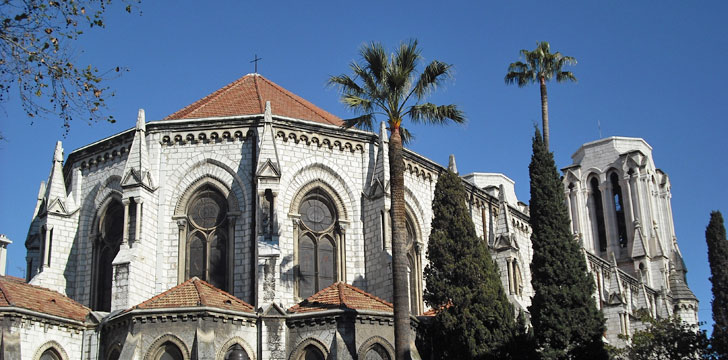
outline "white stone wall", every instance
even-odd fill
[[[64,353],[68,360],[75,359],[88,360],[95,359],[95,354],[91,354],[88,349],[93,340],[88,331],[84,332],[81,328],[73,326],[65,326],[56,322],[46,322],[36,318],[28,317],[20,322],[20,326],[15,327],[11,332],[20,334],[21,359],[26,360],[33,360],[38,359],[44,348],[52,344],[59,352]]]

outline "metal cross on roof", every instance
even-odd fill
[[[254,59],[249,63],[254,63],[255,65],[255,69],[254,73],[258,73],[257,69],[258,61],[261,60],[262,60],[262,58],[258,58],[257,54],[255,54]]]

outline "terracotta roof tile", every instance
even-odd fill
[[[313,121],[326,124],[341,125],[342,120],[296,95],[258,74],[248,74],[182,109],[166,117],[165,120],[180,119],[188,119],[243,115],[252,115],[264,113],[266,101],[270,101],[273,114],[293,118]]]
[[[228,310],[253,313],[255,309],[251,305],[220,289],[196,277],[194,277],[127,310],[128,311],[135,309],[155,309],[176,308],[199,307],[210,307]]]
[[[382,299],[343,282],[337,282],[328,287],[323,289],[310,297],[290,308],[288,311],[292,313],[301,313],[337,309],[370,310],[388,312],[392,312],[393,308],[392,304]]]
[[[22,279],[10,276],[0,276],[0,308],[7,307],[14,307],[21,308],[41,313],[83,322],[91,310],[62,294],[48,289],[26,283]]]

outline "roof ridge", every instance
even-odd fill
[[[206,281],[198,278],[197,284],[205,285],[209,290],[222,294],[230,299],[234,300],[240,304],[250,308],[252,310],[254,310],[254,307],[243,300],[228,292],[224,290],[218,288]],[[209,306],[214,306],[206,303],[202,305]],[[198,292],[201,296],[200,288],[198,288]]]
[[[129,309],[136,309],[143,305],[154,303],[155,301],[173,291],[179,288],[193,280],[198,277],[193,277],[169,289],[150,298],[136,305]]]
[[[200,278],[194,277],[195,281],[192,281],[193,284],[197,293],[198,299],[198,305],[202,306],[206,306],[208,305],[203,299],[200,281],[202,280],[198,279]]]
[[[333,122],[328,119],[329,116],[339,118],[334,115],[328,112],[306,100],[284,88],[270,80],[266,78],[261,75],[259,75],[262,79],[293,100],[312,111],[323,118],[327,123],[334,125],[340,125]]]
[[[44,287],[32,284],[24,281],[20,278],[12,276],[6,276],[0,276],[5,278],[9,280],[22,285],[23,286],[27,286],[35,289],[53,293],[69,300],[87,309],[91,309],[84,305],[68,296],[57,291]]]
[[[265,106],[263,102],[262,96],[258,84],[257,79],[260,75],[256,73],[253,77],[253,81],[255,88],[256,95],[257,95],[260,112],[260,113],[264,113]]]
[[[352,285],[351,285],[344,283],[344,285],[348,288],[368,297],[391,307],[393,307],[393,304],[385,300],[380,298],[377,296],[364,291]]]
[[[229,89],[238,83],[242,82],[245,78],[253,75],[247,74],[243,76],[203,97],[189,104],[183,108],[165,117],[164,119],[175,119],[172,117],[182,117],[188,115],[193,112],[205,106],[213,99],[221,95]],[[198,103],[202,105],[193,110],[191,108]]]
[[[15,304],[11,299],[10,295],[4,285],[4,281],[0,281],[0,292],[4,293],[3,294],[3,296],[10,306],[15,306]],[[6,279],[1,279],[4,280]]]
[[[338,283],[337,281],[337,287],[339,298],[340,304],[345,305],[343,306],[349,307],[349,306],[346,302],[346,298],[344,294],[343,293],[343,284],[340,280]]]

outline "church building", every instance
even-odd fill
[[[0,358],[44,360],[337,359],[390,359],[394,358],[388,139],[384,123],[378,133],[341,128],[342,120],[258,74],[249,74],[161,120],[148,122],[140,109],[135,127],[64,154],[61,142],[56,143],[48,180],[41,184],[26,242],[27,278],[0,277]],[[690,323],[697,323],[697,299],[686,285],[684,266],[673,228],[668,176],[654,166],[651,147],[642,139],[614,137],[585,144],[573,155],[574,164],[562,170],[575,240],[580,242],[596,285],[594,298],[607,319],[606,341],[620,346],[619,334],[629,334],[642,326],[633,315],[640,308],[657,316],[678,315]],[[501,173],[474,173],[461,176],[468,195],[472,219],[499,268],[503,286],[516,311],[527,312],[533,292],[529,267],[532,255],[528,206],[516,197],[513,181]],[[425,256],[432,217],[431,205],[437,176],[448,169],[412,151],[404,150],[411,326],[413,333],[432,312],[423,301]]]

